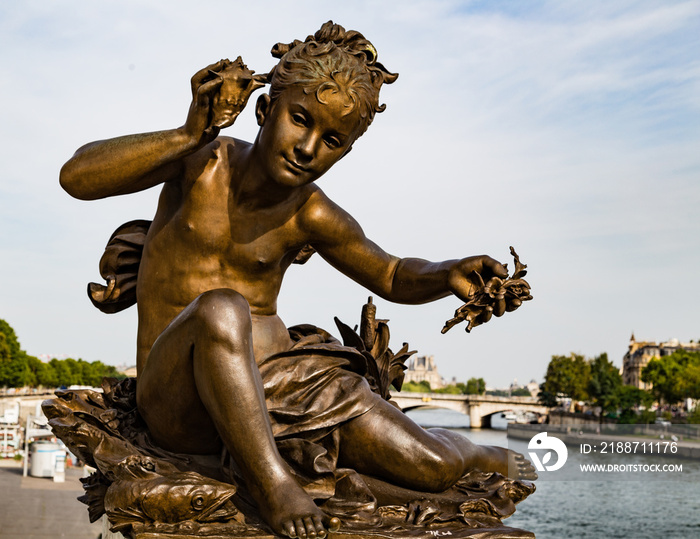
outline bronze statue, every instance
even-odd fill
[[[386,300],[411,304],[425,303],[453,294],[469,303],[484,285],[508,278],[507,268],[486,255],[438,262],[392,256],[365,236],[359,224],[314,183],[347,153],[384,106],[379,105],[379,89],[398,78],[377,61],[377,50],[360,34],[329,22],[306,41],[275,45],[272,52],[280,61],[268,75],[255,75],[241,61],[220,60],[192,77],[192,102],[183,127],[95,142],[80,148],[61,170],[60,183],[72,197],[88,200],[126,194],[163,185],[154,222],[131,222],[115,233],[109,246],[123,271],[117,275],[108,262],[102,269],[108,286],[90,285],[91,299],[109,313],[137,303],[139,313],[136,400],[152,441],[167,455],[221,455],[222,449],[263,520],[276,534],[314,538],[338,529],[340,522],[323,508],[320,483],[301,481],[290,453],[300,462],[322,454],[332,457],[331,471],[351,470],[366,478],[376,495],[386,483],[406,492],[439,493],[454,487],[469,472],[497,472],[512,479],[535,479],[534,469],[523,456],[499,447],[479,446],[448,430],[421,428],[372,388],[359,364],[362,352],[339,343],[321,329],[310,326],[288,329],[277,315],[276,301],[286,269],[295,261],[302,262],[315,251],[337,269]],[[219,135],[220,129],[232,125],[253,91],[269,83],[271,89],[258,97],[254,110],[260,129],[253,143]],[[115,443],[103,471],[114,483],[136,474],[122,446]],[[470,327],[516,308],[529,290],[525,294],[492,296],[494,306],[471,315]],[[56,406],[51,413],[57,425],[77,429]],[[98,443],[79,442],[103,454],[109,445],[100,434]],[[357,339],[371,347],[377,323]],[[88,397],[84,415],[99,416]],[[161,469],[143,458],[139,469]]]

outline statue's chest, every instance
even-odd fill
[[[264,269],[278,265],[289,248],[287,235],[276,229],[268,230],[260,230],[232,219],[221,219],[211,215],[205,220],[183,220],[181,224],[182,238],[189,248],[196,256],[220,258],[223,263],[259,269]]]
[[[176,225],[182,238],[194,256],[218,260],[223,265],[230,266],[235,269],[262,272],[279,268],[284,257],[300,240],[298,231],[290,221],[278,222],[274,216],[240,213],[232,205],[217,200],[205,206],[197,206],[189,205],[183,208]]]
[[[220,259],[221,263],[257,271],[279,267],[282,260],[303,239],[295,224],[294,211],[289,208],[280,207],[254,210],[246,209],[238,204],[231,192],[229,174],[221,168],[221,159],[210,163],[184,196],[174,224],[191,250],[202,256]]]

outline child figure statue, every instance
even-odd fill
[[[306,538],[324,537],[335,525],[300,484],[281,455],[277,444],[295,437],[310,441],[336,440],[337,465],[409,489],[427,492],[442,492],[471,470],[494,471],[534,479],[534,468],[520,455],[502,448],[475,445],[460,435],[441,429],[424,430],[374,392],[337,349],[318,336],[292,336],[277,314],[277,298],[285,272],[300,252],[313,248],[332,266],[386,300],[410,304],[425,303],[453,294],[466,301],[474,290],[473,271],[485,279],[508,276],[505,267],[487,255],[437,262],[392,256],[366,237],[356,221],[322,192],[315,182],[346,154],[382,108],[378,101],[380,87],[397,79],[378,62],[375,48],[360,34],[329,22],[304,42],[275,46],[272,53],[281,60],[268,76],[256,76],[239,61],[221,61],[197,73],[192,80],[193,99],[183,127],[95,142],[80,148],[61,170],[60,183],[71,196],[87,200],[126,194],[162,185],[158,207],[144,244],[136,288],[138,309],[137,406],[154,440],[165,450],[191,454],[213,454],[227,449],[266,522],[278,534]],[[232,124],[253,91],[269,82],[271,91],[258,97],[254,110],[260,130],[252,143],[219,135],[219,130]],[[502,301],[493,311],[498,316],[515,307]]]

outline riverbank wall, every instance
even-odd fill
[[[637,442],[641,444],[646,444],[660,442],[663,451],[665,442],[673,442],[675,449],[674,453],[668,445],[662,454],[667,457],[700,460],[700,442],[687,440],[667,431],[658,433],[655,425],[616,425],[614,429],[612,425],[602,425],[599,429],[581,428],[574,426],[508,424],[507,435],[509,439],[528,441],[539,432],[545,431],[549,434],[555,436],[567,445],[579,447],[583,444],[588,444],[592,446],[599,446],[604,443],[610,444],[620,442]],[[646,430],[647,434],[640,434],[645,432],[644,427],[653,427]]]

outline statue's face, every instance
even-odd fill
[[[305,185],[314,181],[322,175],[346,153],[361,131],[360,115],[358,109],[343,92],[326,90],[320,96],[323,103],[318,100],[314,92],[306,95],[301,87],[289,87],[270,105],[269,96],[263,96],[259,99],[256,111],[261,128],[256,141],[263,166],[271,178],[278,183],[292,187]]]

